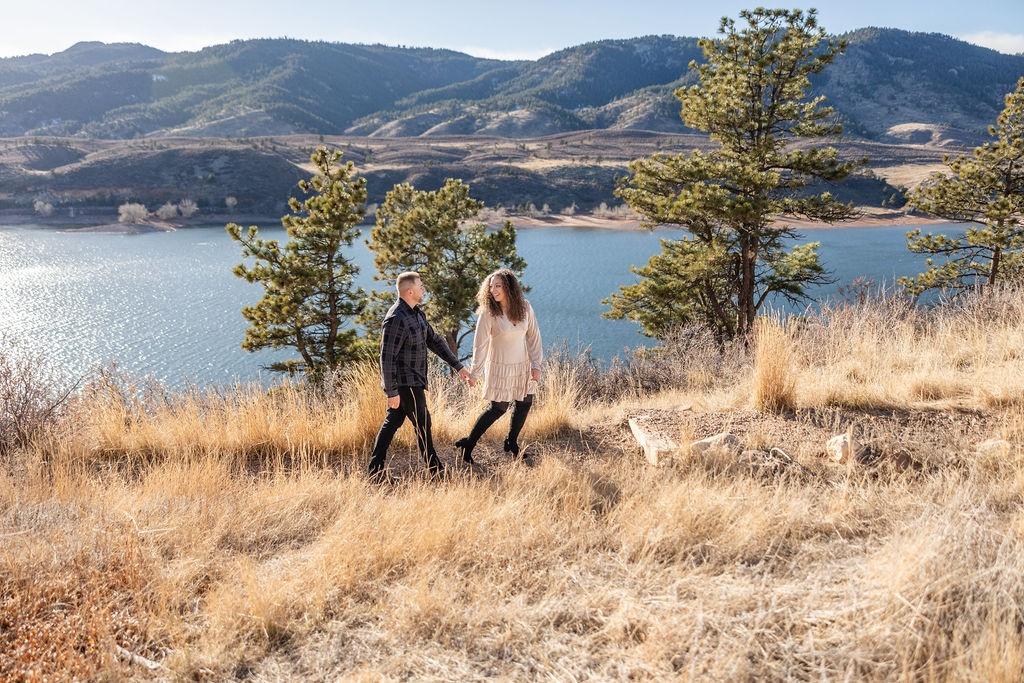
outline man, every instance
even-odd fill
[[[432,329],[419,305],[427,294],[418,273],[410,271],[399,275],[396,282],[399,299],[389,310],[383,321],[380,354],[382,385],[387,397],[387,413],[375,441],[369,465],[369,473],[373,479],[385,481],[384,466],[387,451],[395,434],[408,416],[415,428],[418,450],[432,476],[441,473],[443,467],[432,442],[430,415],[426,404],[425,391],[427,387],[427,350],[432,351],[459,373],[460,377],[471,384],[475,383],[441,336]]]

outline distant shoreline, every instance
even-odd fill
[[[32,213],[0,211],[0,226],[34,225],[51,228],[63,233],[134,234],[171,232],[192,227],[207,227],[213,224],[236,223],[243,226],[255,224],[263,227],[280,226],[280,217],[254,214],[218,214],[198,215],[188,220],[161,221],[156,220],[139,223],[117,223],[112,215],[87,215],[73,217],[41,216]],[[628,231],[646,230],[637,218],[601,217],[588,214],[558,215],[532,217],[512,215],[485,221],[489,227],[500,227],[507,219],[518,229],[530,229],[550,227]],[[880,209],[876,207],[860,207],[861,216],[849,222],[830,224],[799,218],[782,217],[774,221],[775,225],[788,225],[795,228],[829,228],[833,229],[922,225],[953,225],[953,222],[926,216],[911,215],[901,211]],[[676,226],[663,226],[670,229]]]
[[[911,215],[900,211],[881,209],[877,207],[858,207],[862,215],[852,221],[832,224],[793,217],[782,217],[774,221],[773,225],[788,225],[795,228],[830,228],[835,229],[873,227],[890,227],[920,225],[953,225],[955,222],[925,216]],[[537,217],[511,216],[507,217],[516,228],[566,227],[620,230],[645,230],[638,219],[602,217],[581,214],[572,216],[556,215]],[[487,222],[492,227],[499,227],[505,218]]]

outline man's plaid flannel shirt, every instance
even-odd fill
[[[383,388],[388,397],[398,396],[398,387],[412,387],[427,388],[427,349],[431,350],[458,372],[463,366],[449,348],[444,339],[433,330],[419,306],[411,307],[402,299],[398,299],[385,316],[382,327],[380,358]]]

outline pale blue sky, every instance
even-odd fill
[[[800,5],[793,3],[719,1],[712,9],[706,0],[511,0],[470,2],[459,0],[374,0],[354,3],[348,0],[74,0],[3,0],[0,10],[0,56],[57,52],[80,40],[140,42],[169,51],[192,50],[237,38],[289,37],[348,42],[378,42],[393,45],[446,47],[493,58],[535,58],[554,50],[592,40],[658,34],[693,36],[713,34],[723,13],[734,17],[739,9],[759,5],[817,7],[823,26],[835,33],[870,25],[950,34],[1009,53],[1024,52],[1024,0],[967,1],[963,0],[832,0]]]

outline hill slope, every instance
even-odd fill
[[[452,51],[273,39],[237,41],[191,53],[167,53],[136,44],[81,43],[52,56],[36,55],[0,60],[0,136],[59,135],[106,138],[177,135],[233,137],[303,133],[393,137],[481,134],[523,138],[594,128],[631,129],[684,132],[673,90],[693,79],[687,64],[702,57],[695,38],[648,35],[642,38],[597,41],[564,49],[538,60],[509,62],[483,59]],[[851,133],[871,139],[904,142],[975,142],[1001,107],[1003,96],[1024,72],[1024,55],[1009,56],[945,36],[867,27],[847,34],[850,49],[814,83],[815,94],[824,94],[835,105]]]

